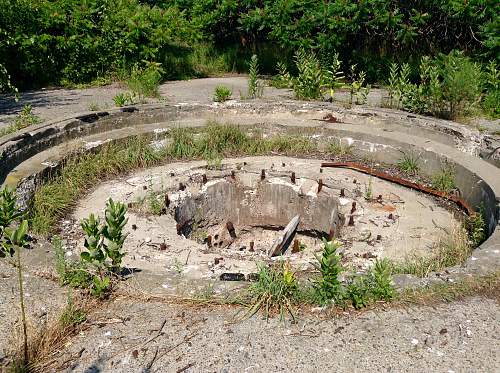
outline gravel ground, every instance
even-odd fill
[[[98,312],[92,317],[100,322],[73,339],[62,355],[59,363],[66,363],[65,371],[84,372],[268,372],[328,372],[332,371],[351,372],[379,371],[386,372],[494,372],[500,370],[500,357],[498,353],[500,330],[499,323],[500,309],[498,301],[476,297],[460,302],[429,306],[373,311],[325,319],[316,314],[300,317],[295,325],[274,319],[268,322],[259,316],[234,323],[235,309],[207,309],[152,303],[140,303],[124,298],[114,301],[107,309]]]

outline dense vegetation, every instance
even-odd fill
[[[128,74],[135,65],[153,61],[162,63],[164,79],[206,75],[218,72],[247,70],[246,61],[254,53],[258,54],[262,72],[274,73],[278,59],[291,66],[293,52],[299,48],[316,50],[320,58],[329,58],[338,51],[346,72],[351,64],[357,63],[359,69],[366,72],[368,81],[382,80],[387,74],[389,63],[395,60],[417,66],[421,56],[458,49],[477,60],[497,60],[500,53],[500,12],[496,0],[450,0],[442,1],[420,0],[366,0],[362,1],[334,0],[329,1],[311,0],[60,0],[0,0],[0,84],[4,90],[8,89],[7,80],[8,74],[14,85],[23,88],[53,84],[87,83],[99,79],[104,80],[112,74]]]

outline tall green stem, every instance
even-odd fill
[[[21,314],[23,327],[23,344],[24,360],[24,364],[28,364],[28,354],[27,331],[26,318],[25,311],[24,298],[23,283],[22,276],[21,259],[20,248],[18,247],[16,251],[17,262],[19,287],[20,301]]]

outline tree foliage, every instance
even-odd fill
[[[106,0],[0,0],[0,66],[4,66],[8,73],[0,73],[0,86],[8,89],[6,76],[10,75],[12,84],[23,88],[39,85],[89,82],[107,76],[112,72],[127,71],[144,61],[159,62],[165,69],[163,78],[173,78],[201,74],[213,49],[224,51],[222,60],[212,61],[219,69],[246,68],[244,62],[253,54],[263,55],[264,50],[274,62],[268,64],[266,58],[261,59],[262,73],[285,55],[291,62],[293,52],[301,48],[307,50],[311,49],[330,57],[336,52],[347,67],[357,62],[359,70],[366,71],[368,80],[379,79],[387,73],[387,62],[394,59],[416,61],[422,56],[449,52],[454,49],[463,50],[467,55],[486,60],[497,60],[500,53],[500,8],[495,0],[447,0],[443,1],[421,0],[366,0],[357,2],[345,0]]]

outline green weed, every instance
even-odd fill
[[[344,144],[341,139],[336,139],[329,143],[326,151],[334,156],[340,157],[344,157],[352,155],[354,152],[354,146],[351,144]]]
[[[411,274],[420,277],[427,277],[429,273],[441,270],[445,268],[463,264],[470,256],[473,249],[468,239],[467,230],[462,227],[457,227],[454,231],[441,238],[435,246],[434,251],[431,256],[412,256],[401,262],[393,263],[393,269],[394,273],[398,273]]]
[[[41,119],[32,113],[32,107],[29,103],[23,106],[23,107],[20,113],[16,117],[12,123],[5,127],[0,129],[0,137],[4,136],[22,129],[27,127],[41,122]]]
[[[486,223],[484,217],[484,207],[482,204],[478,212],[473,213],[469,218],[467,222],[468,232],[469,232],[469,236],[474,246],[478,246],[485,240],[486,236]]]
[[[224,86],[220,85],[216,87],[214,92],[213,99],[216,102],[224,102],[230,99],[232,94],[232,91],[228,88]]]
[[[28,221],[24,219],[24,215],[17,205],[17,198],[15,190],[4,188],[0,190],[0,258],[4,258],[7,256],[16,256],[15,261],[15,266],[17,269],[17,275],[19,291],[19,296],[20,316],[22,325],[23,337],[23,352],[22,367],[27,367],[29,362],[28,349],[27,323],[26,318],[25,303],[23,281],[23,270],[21,258],[21,249],[29,246],[28,237]]]
[[[311,51],[306,52],[304,49],[298,49],[294,56],[295,63],[298,73],[298,75],[292,79],[292,85],[296,98],[301,99],[317,99],[321,97],[321,90],[323,83],[323,73],[321,65],[316,55]]]
[[[249,64],[248,90],[248,98],[254,99],[262,97],[263,93],[263,86],[258,78],[259,72],[259,64],[257,55],[253,54],[251,58]]]
[[[320,277],[314,282],[313,287],[315,292],[315,296],[319,304],[324,305],[331,303],[337,304],[342,303],[344,295],[344,290],[339,278],[339,276],[344,270],[340,262],[340,257],[336,252],[340,245],[339,243],[330,241],[323,240],[323,250],[321,256],[317,256],[318,263],[314,263],[315,267],[320,273]]]
[[[403,172],[409,175],[416,175],[418,172],[420,168],[419,163],[419,156],[415,156],[417,155],[403,153],[403,157],[397,162],[397,167]]]
[[[154,98],[159,97],[159,85],[161,81],[163,70],[160,63],[154,62],[148,62],[144,68],[135,65],[132,69],[130,76],[127,81],[127,85],[134,95],[138,98],[139,102],[145,102],[145,98],[150,97]]]
[[[441,192],[447,193],[451,193],[455,188],[455,170],[450,166],[446,166],[441,169],[441,171],[437,173],[432,177],[432,181],[431,183],[433,188]]]
[[[121,107],[125,106],[132,105],[135,103],[135,97],[133,93],[129,92],[124,92],[118,94],[113,97],[114,102],[117,107]]]
[[[287,313],[294,319],[294,305],[300,301],[301,295],[297,280],[288,263],[281,261],[271,266],[267,266],[262,264],[258,265],[258,278],[257,282],[251,284],[248,290],[249,301],[250,307],[247,314],[250,317],[262,309],[267,319],[274,313],[278,313],[282,320]]]

